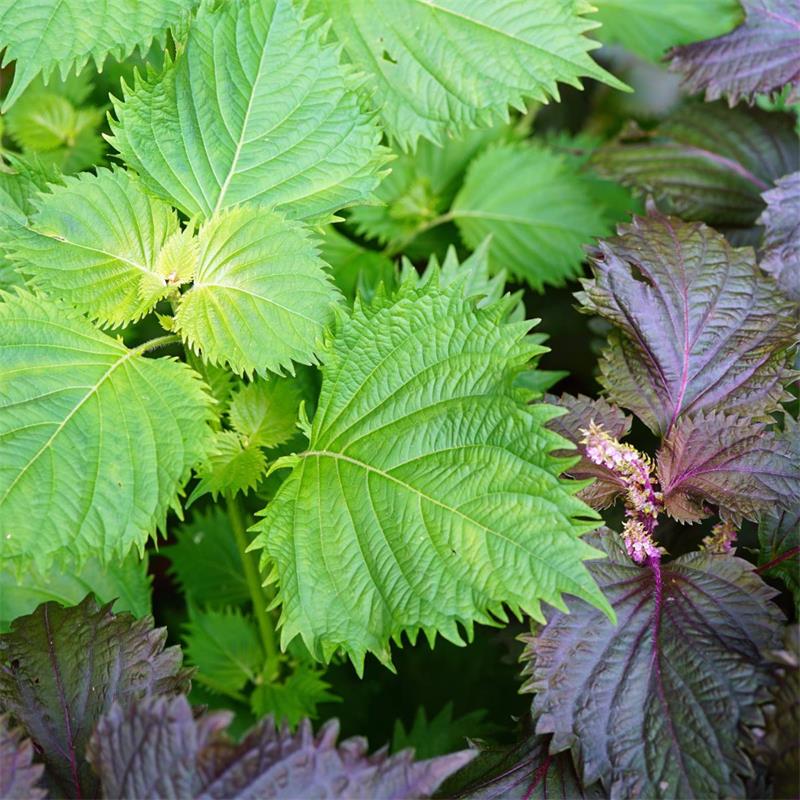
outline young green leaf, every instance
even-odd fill
[[[332,20],[333,29],[352,63],[371,76],[375,100],[389,134],[405,149],[413,149],[420,136],[438,143],[469,128],[490,126],[498,120],[508,120],[508,105],[524,110],[524,97],[542,101],[559,97],[557,82],[580,87],[580,77],[591,77],[619,89],[625,86],[592,61],[588,52],[598,46],[583,34],[597,26],[584,16],[593,8],[581,0],[490,0],[481,4],[444,1],[399,0],[388,5],[365,0],[320,0],[313,6]]]
[[[333,702],[341,699],[329,691],[331,686],[324,678],[324,673],[314,667],[301,662],[282,680],[265,680],[256,687],[251,696],[251,708],[259,718],[268,714],[293,728],[304,718],[313,718],[317,716],[317,706],[322,703]]]
[[[658,454],[658,476],[663,492],[666,511],[676,519],[686,522],[694,522],[708,515],[707,502],[716,506],[727,516],[737,520],[743,516],[756,522],[761,514],[790,510],[800,493],[800,443],[795,444],[760,425],[743,418],[721,412],[705,414],[701,412],[688,419],[680,420],[665,440]]]
[[[13,81],[1,109],[6,112],[36,76],[41,72],[46,81],[56,69],[64,79],[70,71],[77,73],[91,58],[100,70],[108,54],[120,60],[137,48],[146,49],[154,39],[163,40],[166,31],[183,23],[197,0],[143,0],[137,3],[126,0],[108,0],[101,5],[85,0],[27,0],[21,3],[16,0],[0,0],[0,49],[5,48],[2,65],[16,61]]]
[[[725,96],[733,107],[742,97],[752,103],[758,94],[772,94],[788,84],[796,91],[800,83],[800,7],[795,0],[741,0],[745,13],[745,19],[742,25],[725,35],[677,48],[670,53],[671,69],[683,74],[686,87],[691,92],[705,91],[706,100],[710,101]]]
[[[339,49],[322,43],[316,24],[302,21],[291,0],[236,0],[202,7],[191,27],[187,44],[161,74],[138,79],[123,101],[114,103],[118,121],[112,123],[111,141],[149,189],[189,214],[209,218],[214,213],[237,204],[250,203],[280,207],[288,217],[324,220],[341,208],[367,199],[377,185],[386,157],[379,144],[380,132],[360,107],[351,70],[339,65]]]
[[[570,167],[564,159],[545,148],[521,144],[507,144],[488,149],[471,164],[464,184],[454,202],[451,213],[466,244],[475,249],[487,236],[491,236],[491,261],[496,268],[503,268],[540,291],[545,284],[560,285],[577,273],[583,257],[583,245],[608,232],[608,227],[599,207],[592,202],[589,188],[580,173]]]
[[[669,47],[722,35],[730,31],[741,19],[741,9],[738,0],[668,0],[664,3],[651,0],[600,0],[595,18],[601,25],[594,34],[604,43],[619,43],[640,56],[658,63]]]
[[[175,319],[175,326],[187,344],[211,363],[226,365],[238,375],[291,370],[292,361],[304,364],[316,363],[324,327],[332,318],[334,304],[338,296],[312,239],[303,224],[286,220],[280,214],[253,207],[237,207],[223,212],[209,220],[199,231],[199,255],[193,286],[182,295]]]
[[[572,748],[584,786],[600,779],[611,796],[658,798],[744,796],[743,777],[752,769],[743,752],[740,726],[758,724],[762,719],[760,707],[769,679],[762,652],[779,644],[781,614],[769,599],[774,595],[746,562],[733,556],[690,553],[662,567],[639,567],[630,560],[617,537],[608,530],[596,543],[604,547],[609,558],[589,566],[614,606],[619,622],[616,626],[595,609],[580,601],[570,603],[570,613],[556,612],[530,646],[533,704],[537,733],[552,733],[551,754]]]
[[[772,275],[786,296],[800,305],[800,170],[778,180],[774,188],[766,192],[762,196],[767,205],[758,220],[759,224],[764,226],[764,237],[762,245],[760,267]]]
[[[391,750],[395,752],[412,747],[417,756],[426,758],[451,752],[487,731],[491,731],[492,725],[483,721],[487,711],[483,709],[478,709],[458,717],[453,718],[453,705],[450,701],[436,714],[429,719],[423,706],[418,707],[411,726],[407,732],[400,719],[395,720],[392,739]]]
[[[82,757],[97,722],[118,701],[125,705],[147,694],[171,694],[188,690],[188,671],[181,668],[181,651],[175,647],[164,650],[166,629],[152,629],[152,618],[135,621],[129,614],[112,615],[107,606],[100,607],[88,596],[78,607],[64,608],[53,602],[39,606],[33,614],[15,620],[10,633],[0,635],[0,653],[4,666],[0,673],[0,710],[10,712],[37,744],[39,757],[46,767],[45,782],[51,795],[70,797],[97,797],[97,778]]]
[[[619,236],[601,243],[592,260],[593,279],[583,280],[584,291],[576,295],[586,312],[600,315],[615,326],[601,364],[602,382],[612,401],[636,413],[656,434],[667,435],[681,415],[718,409],[740,416],[762,418],[777,407],[792,373],[787,366],[787,352],[797,334],[789,305],[769,278],[758,269],[750,248],[733,249],[719,233],[705,226],[655,214],[619,228]]]
[[[248,681],[253,682],[261,669],[264,660],[257,630],[253,622],[238,609],[200,611],[191,609],[185,635],[185,654],[189,663],[198,668],[197,680],[212,689],[239,691]]]
[[[308,720],[304,720],[295,734],[284,727],[277,729],[271,718],[250,731],[237,745],[224,733],[231,716],[224,711],[196,718],[185,698],[146,698],[123,708],[117,703],[99,724],[91,744],[89,758],[101,778],[105,798],[156,797],[204,798],[221,797],[237,800],[256,796],[287,800],[324,796],[333,800],[356,797],[395,800],[428,797],[444,779],[472,759],[473,751],[464,751],[428,761],[414,763],[411,750],[389,757],[384,750],[368,756],[366,740],[360,737],[347,740],[336,746],[339,724],[330,720],[315,735]]]
[[[235,495],[241,492],[247,493],[255,487],[267,468],[265,456],[260,447],[253,443],[245,443],[241,437],[232,431],[219,431],[214,434],[212,445],[213,451],[197,469],[198,483],[187,501],[187,507],[209,492],[216,501],[219,494]]]
[[[177,215],[168,205],[147,195],[136,180],[123,170],[102,170],[95,175],[89,174],[64,179],[64,186],[55,186],[34,200],[35,209],[27,232],[16,237],[11,257],[30,282],[51,296],[68,302],[104,324],[119,325],[135,320],[146,314],[177,280],[164,270],[159,254],[171,237],[180,230]]]
[[[93,556],[105,561],[123,557],[133,546],[141,548],[157,527],[163,528],[167,511],[175,502],[193,467],[206,453],[209,441],[210,400],[194,372],[171,359],[149,359],[102,333],[71,308],[29,294],[4,295],[0,304],[0,381],[6,388],[0,408],[0,431],[4,454],[0,478],[0,555],[16,568],[34,561],[44,569],[56,558],[74,557],[78,565]]]
[[[67,563],[61,563],[59,572],[49,571],[44,574],[32,567],[21,574],[15,574],[11,569],[0,571],[0,633],[8,630],[13,619],[32,613],[40,603],[55,601],[65,606],[76,605],[90,592],[100,603],[112,603],[116,612],[129,611],[138,619],[151,614],[151,582],[147,572],[148,558],[141,559],[134,551],[120,562],[103,563],[97,559],[90,559],[79,568]]]
[[[596,553],[578,538],[595,524],[577,519],[592,514],[557,477],[566,463],[548,454],[563,441],[543,426],[554,414],[549,406],[526,406],[512,386],[516,373],[543,349],[527,340],[528,322],[505,322],[513,300],[505,299],[481,310],[466,296],[462,279],[442,288],[432,279],[420,288],[408,280],[395,298],[380,297],[369,308],[357,304],[351,319],[340,319],[325,359],[322,390],[307,450],[282,462],[294,468],[264,513],[254,547],[264,548],[264,565],[273,564],[280,584],[282,639],[285,645],[299,633],[314,657],[325,660],[342,647],[361,671],[367,651],[389,663],[389,639],[399,642],[405,631],[413,642],[421,629],[432,641],[437,632],[460,643],[459,622],[470,632],[474,621],[490,623],[494,614],[504,618],[503,604],[539,616],[541,601],[561,605],[560,592],[568,592],[607,609],[581,561]]]
[[[791,116],[758,110],[730,109],[721,104],[684,106],[651,132],[643,132],[637,129],[624,131],[618,140],[600,149],[591,162],[600,173],[631,187],[643,196],[652,195],[662,211],[690,220],[701,220],[711,225],[728,226],[747,234],[765,205],[761,195],[780,177],[798,169],[800,161],[800,145]]]
[[[26,738],[20,729],[11,727],[11,722],[8,715],[0,715],[0,796],[6,800],[42,800],[47,796],[45,791],[38,786],[44,767],[40,764],[33,763],[34,747],[30,739]]]

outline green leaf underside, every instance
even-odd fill
[[[51,193],[41,195],[34,201],[36,209],[27,232],[16,237],[16,244],[11,254],[19,269],[28,276],[31,283],[54,297],[73,305],[104,324],[118,325],[135,320],[150,311],[167,289],[166,276],[159,273],[157,257],[168,239],[179,230],[178,216],[166,203],[148,196],[128,173],[118,169],[113,171],[99,170],[97,175],[85,174],[77,178],[66,178],[63,186],[51,186]]]
[[[729,555],[687,554],[661,568],[661,590],[653,570],[632,564],[616,536],[609,531],[598,542],[608,551],[609,559],[589,566],[617,611],[618,626],[582,602],[570,603],[571,614],[556,612],[531,646],[531,689],[536,692],[533,705],[538,734],[553,733],[551,753],[572,748],[585,785],[601,779],[610,796],[664,798],[745,796],[742,778],[752,769],[741,748],[740,727],[761,722],[759,703],[770,680],[761,653],[779,643],[782,615],[770,601],[773,593],[744,561]]]
[[[330,18],[335,33],[353,64],[370,76],[375,101],[388,133],[406,149],[412,149],[420,136],[438,143],[468,128],[491,126],[495,121],[508,119],[508,106],[524,110],[524,97],[542,101],[558,97],[558,82],[580,87],[580,77],[592,77],[620,89],[625,86],[596,64],[587,53],[597,45],[583,35],[597,24],[583,16],[593,8],[581,0],[491,0],[479,4],[466,0],[402,0],[389,4],[357,0],[320,0],[311,7]]]
[[[38,746],[39,758],[46,766],[45,782],[50,797],[99,797],[97,778],[84,759],[86,746],[98,720],[117,700],[124,705],[147,694],[169,694],[188,690],[188,671],[181,668],[181,653],[178,647],[165,648],[166,629],[152,629],[153,618],[135,620],[128,614],[112,615],[107,607],[100,607],[89,597],[78,606],[64,609],[55,602],[40,605],[33,614],[15,620],[10,633],[0,635],[0,656],[5,666],[0,672],[0,711],[10,711]]]
[[[535,289],[541,290],[545,284],[560,285],[578,272],[583,256],[583,246],[609,230],[601,210],[592,201],[590,183],[562,158],[543,147],[508,144],[489,149],[472,163],[451,211],[462,238],[469,247],[476,248],[487,236],[491,236],[491,262],[497,268],[501,268],[526,281]]]
[[[100,68],[109,53],[120,61],[137,47],[145,49],[155,37],[161,40],[166,30],[184,21],[197,0],[103,0],[99,2],[76,0],[66,3],[61,0],[1,0],[0,5],[0,48],[5,48],[3,66],[16,59],[14,80],[4,101],[2,111],[6,112],[40,71],[46,79],[56,68],[63,79],[70,71],[77,72],[91,59]]]
[[[270,211],[253,207],[239,207],[225,211],[209,220],[199,231],[199,255],[193,286],[182,296],[175,320],[176,327],[187,344],[211,363],[227,366],[239,375],[292,370],[292,361],[313,365],[322,340],[323,328],[332,317],[332,307],[338,296],[315,246],[304,226]]]
[[[0,384],[7,387],[0,410],[0,434],[4,455],[0,471],[0,555],[18,565],[33,561],[43,569],[55,558],[73,557],[79,565],[92,555],[104,560],[123,557],[133,546],[141,548],[158,527],[163,527],[167,511],[174,503],[192,468],[206,453],[210,431],[206,423],[210,402],[201,383],[189,368],[170,359],[146,359],[99,331],[70,308],[24,293],[4,296],[0,308]]]
[[[575,519],[593,515],[556,477],[567,462],[547,454],[565,441],[543,427],[554,414],[550,406],[524,406],[512,387],[514,376],[541,348],[525,340],[529,322],[504,323],[511,299],[477,310],[458,280],[444,290],[433,279],[420,289],[408,281],[393,300],[381,297],[370,307],[357,306],[352,319],[340,321],[323,366],[323,386],[308,450],[285,461],[294,468],[265,512],[254,547],[265,548],[263,565],[273,564],[279,585],[283,645],[300,634],[315,658],[327,660],[342,647],[361,671],[366,651],[390,663],[389,639],[399,642],[404,631],[413,642],[421,629],[432,641],[437,631],[455,643],[463,641],[456,623],[464,624],[469,637],[474,621],[490,623],[493,615],[505,618],[502,604],[540,616],[540,601],[561,605],[560,592],[569,592],[607,609],[581,561],[596,553],[578,538],[596,524]]]
[[[376,125],[361,111],[349,68],[340,66],[338,48],[321,44],[319,32],[312,23],[301,22],[290,0],[233,0],[213,10],[202,8],[192,26],[186,46],[161,74],[138,78],[123,102],[115,102],[112,143],[149,189],[189,214],[208,218],[215,212],[237,204],[251,203],[279,207],[290,217],[324,220],[339,209],[367,198],[378,183],[385,157]]]

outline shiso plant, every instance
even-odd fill
[[[431,0],[0,0],[0,797],[5,798],[656,798],[790,798],[798,796],[800,720],[800,439],[797,342],[800,317],[800,3],[796,0],[595,0]]]

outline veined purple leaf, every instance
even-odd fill
[[[758,239],[754,223],[765,206],[761,194],[771,188],[775,180],[800,167],[800,147],[792,116],[744,108],[730,109],[719,103],[710,105],[698,104],[684,106],[653,130],[645,132],[633,127],[625,130],[616,141],[598,150],[592,162],[600,174],[615,179],[643,196],[652,196],[663,211],[690,221],[703,221],[713,226],[733,229],[740,243],[755,243]]]
[[[90,745],[88,757],[100,776],[105,798],[156,798],[169,797],[235,800],[242,798],[266,798],[292,800],[299,798],[352,798],[397,800],[429,796],[443,780],[472,759],[476,752],[469,750],[415,763],[410,749],[389,757],[384,749],[368,756],[366,739],[354,737],[337,744],[338,722],[329,720],[315,735],[308,720],[302,721],[294,734],[285,726],[277,730],[270,716],[236,744],[223,733],[231,717],[225,712],[195,717],[185,697],[171,698],[148,697],[123,707],[117,703],[99,723]]]
[[[625,491],[625,484],[617,474],[603,466],[594,463],[586,457],[584,446],[580,444],[583,435],[582,431],[588,428],[591,422],[601,425],[605,431],[615,439],[621,439],[629,433],[632,419],[620,409],[602,399],[592,399],[584,395],[573,396],[565,393],[560,396],[546,394],[542,400],[558,407],[567,409],[567,413],[548,422],[546,426],[576,445],[581,457],[580,461],[564,473],[576,479],[595,479],[593,484],[581,490],[577,496],[596,509],[603,509],[613,504],[618,495]],[[575,455],[572,451],[558,451],[559,456]]]
[[[777,181],[776,186],[762,195],[768,205],[757,221],[765,228],[761,254],[760,267],[773,276],[785,295],[800,305],[800,171],[784,177]]]
[[[668,435],[679,416],[721,408],[732,414],[762,418],[777,407],[792,373],[787,366],[788,350],[797,335],[790,304],[771,280],[758,269],[751,248],[735,249],[717,232],[702,224],[682,222],[656,213],[619,228],[619,236],[600,243],[592,258],[593,279],[583,280],[584,291],[576,295],[586,312],[599,315],[616,325],[601,363],[601,381],[611,400],[635,413],[657,434]]]
[[[725,96],[731,105],[735,105],[742,97],[753,103],[757,94],[770,94],[789,84],[796,91],[800,78],[800,4],[796,0],[741,0],[746,17],[743,23],[731,32],[723,36],[675,48],[670,52],[671,70],[683,73],[685,85],[691,93],[705,90],[705,98],[710,101]]]
[[[701,412],[689,418],[681,419],[664,442],[657,456],[658,476],[663,492],[666,511],[674,518],[683,522],[693,522],[709,515],[708,504],[718,506],[723,516],[738,522],[743,517],[756,521],[761,514],[790,509],[800,495],[800,453],[794,452],[789,441],[766,428],[763,424],[720,412],[705,414]]]
[[[25,738],[21,730],[10,727],[10,722],[7,715],[0,715],[0,797],[4,800],[40,800],[46,796],[44,791],[38,785],[44,766],[32,763],[33,755],[33,746],[30,739]]]
[[[6,665],[0,671],[0,710],[10,712],[34,742],[45,766],[44,783],[55,795],[71,797],[98,797],[97,780],[84,759],[85,749],[97,721],[118,700],[124,703],[151,693],[169,693],[183,691],[188,687],[188,671],[181,668],[181,651],[174,647],[164,649],[167,629],[152,629],[152,618],[137,620],[128,613],[113,615],[109,605],[100,608],[89,595],[79,606],[65,608],[52,601],[41,605],[31,614],[17,619],[9,632],[0,636],[0,662]]]
[[[761,723],[760,703],[770,679],[762,653],[779,643],[782,614],[769,599],[775,594],[752,570],[751,564],[733,556],[693,552],[665,565],[639,567],[630,561],[616,536],[609,531],[592,543],[605,549],[609,559],[591,562],[590,569],[617,612],[617,626],[579,599],[569,604],[571,613],[555,612],[529,647],[537,733],[553,733],[550,753],[571,749],[585,785],[600,779],[612,798],[703,798],[744,795],[742,777],[750,774],[751,766],[742,749],[740,726]]]

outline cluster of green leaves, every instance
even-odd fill
[[[363,739],[337,743],[335,723],[314,734],[308,720],[336,696],[325,666],[350,661],[362,677],[368,654],[393,669],[393,645],[471,641],[476,624],[499,626],[527,614],[538,626],[527,647],[533,723],[512,750],[487,749],[450,792],[472,797],[539,796],[709,797],[753,794],[751,759],[777,792],[792,768],[774,754],[796,670],[790,648],[777,654],[783,624],[771,590],[749,563],[729,553],[692,553],[666,563],[634,564],[599,515],[626,487],[619,473],[593,462],[581,444],[584,429],[598,423],[615,440],[630,434],[632,412],[660,439],[656,470],[666,515],[685,524],[716,515],[727,524],[758,523],[758,572],[797,592],[800,481],[797,422],[786,406],[797,336],[799,255],[796,18],[793,2],[602,0],[598,14],[583,0],[309,0],[106,0],[0,0],[3,99],[0,128],[0,627],[0,752],[2,796],[428,796],[474,752],[414,763],[410,753],[367,755]],[[592,80],[593,99],[627,87],[591,57],[598,40],[612,46],[603,62],[617,68],[614,45],[656,62],[667,51],[690,91],[761,104],[759,110],[688,101],[664,118],[605,135],[604,126],[553,125],[548,103]],[[537,368],[546,349],[523,300],[580,276],[586,247],[599,239],[579,303],[611,331],[599,366],[605,398],[544,395],[564,373]],[[458,748],[465,735],[493,732],[478,712],[456,717],[443,697],[436,717],[419,710],[409,731],[395,724],[394,749],[413,743],[425,758]],[[179,591],[163,608],[193,670],[193,680],[151,622],[151,570]],[[614,225],[641,208],[648,212],[610,238]],[[189,701],[236,711],[196,715]],[[752,728],[764,724],[769,734],[755,747]]]

